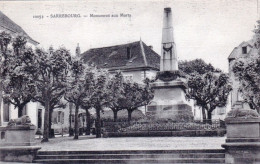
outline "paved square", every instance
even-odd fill
[[[80,140],[74,140],[73,137],[58,137],[54,139],[50,139],[49,143],[40,143],[40,140],[38,140],[38,146],[42,146],[42,151],[49,151],[84,150],[137,150],[160,150],[189,149],[222,149],[221,144],[225,143],[226,137],[132,137],[110,138],[95,138],[95,136],[80,136]]]

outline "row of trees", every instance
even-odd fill
[[[1,58],[1,85],[4,92],[3,98],[4,102],[13,104],[18,110],[18,117],[22,116],[22,112],[25,105],[31,101],[35,101],[40,103],[45,107],[44,122],[43,142],[48,141],[50,131],[52,111],[56,108],[64,108],[67,101],[75,106],[75,134],[74,138],[78,139],[79,132],[78,123],[78,114],[79,108],[85,109],[89,116],[89,108],[95,108],[96,112],[96,125],[97,137],[101,137],[101,122],[100,113],[104,108],[108,107],[112,109],[114,113],[114,119],[116,122],[118,110],[128,109],[128,117],[130,122],[132,112],[139,107],[147,104],[153,97],[153,93],[149,85],[149,81],[142,85],[129,81],[124,80],[122,75],[119,71],[114,75],[109,74],[107,71],[86,65],[80,60],[76,58],[72,58],[70,52],[64,48],[60,48],[56,50],[50,49],[49,53],[41,49],[34,50],[26,45],[26,38],[22,36],[18,36],[12,40],[11,36],[7,32],[0,33]]]
[[[71,74],[68,79],[68,83],[69,85],[66,89],[64,99],[75,105],[75,118],[79,117],[78,116],[78,112],[79,108],[85,109],[87,114],[89,114],[89,109],[94,108],[96,111],[96,133],[97,137],[101,137],[101,112],[105,108],[109,108],[113,111],[114,115],[114,121],[117,121],[117,115],[118,111],[125,109],[128,111],[128,121],[132,120],[131,119],[132,112],[141,106],[147,105],[153,97],[153,90],[150,88],[148,79],[146,80],[146,84],[142,85],[134,82],[125,80],[120,72],[116,72],[114,76],[103,70],[93,67],[85,65],[81,60],[75,60],[72,64]],[[75,139],[77,139],[79,134],[78,124],[78,120],[76,118],[75,123]]]
[[[232,88],[230,84],[228,75],[224,73],[220,70],[215,68],[210,64],[205,63],[202,59],[196,59],[191,61],[183,61],[179,63],[179,67],[183,76],[187,78],[188,82],[187,81],[188,86],[187,95],[186,93],[188,99],[193,99],[196,105],[200,107],[202,111],[203,121],[210,120],[212,119],[212,112],[218,107],[225,107],[227,104],[228,96]]]

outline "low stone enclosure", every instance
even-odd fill
[[[139,137],[170,136],[185,136],[189,137],[200,136],[223,136],[226,132],[225,124],[223,121],[219,120],[211,120],[210,123],[204,123],[199,121],[179,122],[172,121],[168,120],[169,121],[155,120],[151,120],[147,121],[143,121],[123,122],[104,122],[103,125],[104,126],[103,131],[103,136],[106,137]]]

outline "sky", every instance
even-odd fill
[[[148,45],[152,45],[155,52],[161,55],[161,50],[163,11],[164,7],[171,7],[173,14],[174,37],[177,49],[177,55],[179,60],[190,60],[200,58],[216,67],[228,73],[228,57],[232,50],[242,42],[250,40],[253,35],[253,30],[259,17],[257,9],[257,0],[145,0],[141,1],[137,0],[102,0],[96,1],[92,0],[86,1],[74,1],[70,0],[64,1],[57,0],[53,1],[0,1],[0,10],[12,20],[24,29],[28,35],[41,44],[38,46],[46,49],[51,45],[56,48],[63,46],[70,50],[73,55],[75,55],[75,49],[78,42],[82,53],[91,48],[95,48],[130,43],[136,41],[141,40]],[[56,14],[80,14],[81,18],[50,18]],[[98,15],[114,15],[118,13],[119,17],[90,17],[91,14]],[[43,19],[33,17],[43,15]],[[120,17],[120,14],[125,14],[127,17]]]

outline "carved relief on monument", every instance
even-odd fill
[[[179,77],[180,77],[179,71],[165,71],[163,72],[158,72],[156,78],[157,79],[161,79],[159,80],[165,81],[167,81],[165,82],[175,80]]]
[[[11,127],[19,125],[20,126],[33,126],[33,123],[32,125],[31,120],[29,116],[27,115],[25,115],[21,117],[16,119],[11,119],[8,124],[8,127]]]

